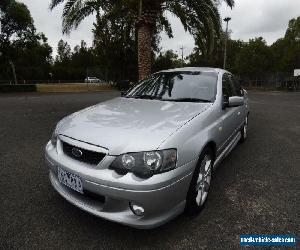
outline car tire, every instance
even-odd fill
[[[190,185],[187,195],[186,200],[186,205],[185,210],[187,214],[191,215],[195,215],[201,212],[205,204],[207,199],[208,193],[211,183],[212,175],[212,171],[214,160],[214,156],[213,151],[210,147],[206,147],[202,152],[197,163]]]
[[[241,131],[241,136],[240,143],[244,143],[247,137],[248,131],[248,116],[247,116],[243,125],[243,126],[240,131]]]

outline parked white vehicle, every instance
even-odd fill
[[[95,77],[88,77],[85,79],[85,83],[101,83],[102,82],[99,78]]]

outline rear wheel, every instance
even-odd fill
[[[203,150],[200,156],[190,185],[186,200],[186,211],[190,214],[198,214],[202,209],[207,199],[212,177],[213,157],[213,151],[208,147]]]

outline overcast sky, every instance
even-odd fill
[[[230,24],[231,35],[233,39],[241,39],[247,41],[251,38],[263,36],[270,45],[279,38],[284,36],[289,20],[300,15],[300,0],[237,0],[233,11],[224,4],[221,5],[220,10],[222,17],[231,16],[232,20]],[[72,48],[82,40],[86,41],[89,46],[92,42],[92,30],[95,17],[89,17],[84,20],[77,30],[73,31],[70,36],[63,36],[61,30],[61,16],[63,5],[58,6],[52,11],[49,10],[49,4],[50,0],[19,0],[28,6],[35,23],[37,30],[44,33],[48,38],[49,43],[56,51],[57,43],[61,38],[69,42]],[[173,27],[174,35],[174,39],[169,39],[162,33],[162,39],[161,46],[163,50],[172,49],[179,53],[182,44],[185,48],[184,53],[186,57],[192,50],[194,46],[193,38],[189,34],[185,32],[182,26],[178,20],[170,15],[170,19]]]

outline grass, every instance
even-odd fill
[[[77,84],[36,84],[37,92],[79,92],[98,91],[108,91],[117,90],[117,88],[108,84],[100,84],[102,85],[94,84],[84,84],[86,83],[79,84],[75,83]]]

